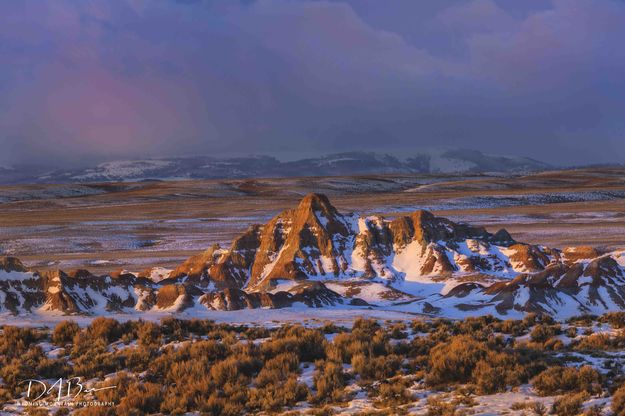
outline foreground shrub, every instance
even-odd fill
[[[472,379],[476,386],[479,394],[490,394],[505,391],[509,385],[517,385],[524,381],[526,377],[526,372],[524,368],[518,364],[516,358],[510,354],[498,352],[489,351],[484,359],[480,360],[476,365],[472,375]]]
[[[411,394],[407,389],[409,383],[401,378],[395,378],[382,383],[378,387],[379,394],[378,398],[378,402],[387,407],[389,406],[399,405],[411,402],[413,399]]]
[[[560,325],[553,325],[539,324],[534,327],[530,334],[530,337],[533,342],[540,343],[544,343],[551,338],[561,333]]]
[[[581,413],[583,403],[587,397],[587,393],[578,393],[574,394],[569,394],[556,399],[552,407],[552,414],[559,416],[573,416],[577,415]]]
[[[90,338],[95,339],[102,339],[110,343],[119,339],[123,334],[122,327],[118,321],[112,318],[98,317],[93,320],[87,328],[87,333]]]
[[[280,411],[284,406],[293,406],[298,402],[306,400],[309,394],[308,386],[302,383],[298,383],[296,375],[291,375],[285,382],[269,384],[265,385],[261,388],[254,388],[250,390],[248,405],[251,409],[272,412]]]
[[[427,400],[427,411],[426,416],[453,416],[457,415],[457,408],[456,404],[444,401],[444,400],[437,396],[430,396]]]
[[[134,383],[128,387],[125,397],[122,399],[117,408],[119,414],[137,415],[155,413],[159,411],[162,400],[162,392],[159,385],[151,383]]]
[[[80,330],[80,327],[75,321],[63,321],[56,325],[52,335],[52,342],[59,346],[64,346],[72,342],[73,339]]]
[[[317,366],[314,376],[314,384],[317,391],[315,400],[319,402],[330,401],[337,401],[343,399],[343,392],[346,381],[346,375],[344,374],[342,364],[331,361],[318,361],[314,364]]]
[[[433,348],[430,355],[429,370],[426,381],[429,385],[434,386],[445,385],[449,383],[466,383],[470,381],[474,370],[478,362],[487,356],[488,349],[484,343],[476,341],[471,337],[467,335],[462,335],[451,338],[453,339],[447,344],[440,344]]]
[[[601,376],[599,372],[590,366],[585,366],[578,368],[557,366],[546,369],[532,380],[532,384],[538,393],[543,396],[574,392],[583,392],[591,394],[597,394],[601,392]]]
[[[0,364],[10,361],[13,358],[18,358],[28,350],[32,344],[43,338],[43,335],[38,333],[36,330],[29,328],[23,328],[11,326],[2,326],[2,333],[0,336]]]
[[[620,388],[615,391],[612,398],[612,410],[616,416],[625,416],[625,383]]]
[[[463,383],[474,383],[480,394],[489,394],[506,390],[507,386],[520,384],[528,378],[528,370],[520,364],[517,356],[508,352],[496,350],[502,348],[498,341],[492,344],[478,341],[468,335],[460,335],[452,338],[449,343],[441,343],[432,348],[429,361],[426,383],[433,387],[443,387],[449,384]]]

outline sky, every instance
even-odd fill
[[[420,149],[443,146],[477,149],[490,153],[531,157],[554,164],[625,162],[625,2],[621,0],[329,0],[19,0],[0,3],[0,164],[37,163],[79,165],[103,160],[198,154],[220,156],[266,154],[289,158],[365,149],[396,154],[416,154]]]

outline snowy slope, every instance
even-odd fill
[[[458,149],[420,149],[411,154],[395,156],[379,152],[350,152],[333,154],[291,161],[281,161],[273,157],[257,156],[230,158],[219,158],[203,156],[111,161],[79,169],[73,168],[56,168],[32,166],[16,166],[10,169],[0,167],[0,183],[53,183],[121,181],[199,179],[212,178],[288,177],[305,176],[332,176],[366,174],[399,173],[498,172],[523,172],[550,169],[547,164],[528,158],[488,155],[477,151]]]
[[[416,211],[410,215],[389,220],[376,216],[343,215],[337,211],[323,195],[309,194],[296,208],[284,211],[266,224],[251,227],[226,249],[216,245],[186,261],[174,270],[155,268],[140,274],[124,273],[96,277],[83,269],[67,274],[61,271],[41,273],[28,270],[15,258],[0,258],[0,312],[19,314],[35,313],[88,314],[200,311],[257,308],[312,307],[321,308],[374,307],[391,311],[454,317],[489,314],[505,317],[518,317],[529,312],[547,313],[560,318],[625,309],[625,251],[602,253],[592,247],[572,247],[561,250],[516,242],[504,229],[492,234],[483,229],[437,217],[426,211]]]

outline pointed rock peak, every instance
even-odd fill
[[[51,270],[43,272],[42,275],[51,281],[61,281],[61,279],[68,279],[68,275],[63,271],[59,269],[55,269],[57,270]]]
[[[430,211],[424,210],[415,210],[411,215],[413,219],[418,220],[423,222],[432,221],[436,218],[435,217]]]
[[[0,270],[4,270],[6,272],[13,272],[11,271],[20,272],[26,272],[27,269],[18,258],[5,256],[0,258]]]
[[[297,208],[297,212],[321,212],[325,214],[330,214],[334,215],[337,214],[337,210],[330,202],[326,195],[314,193],[310,193],[303,198],[300,202]]]
[[[415,225],[417,227],[430,225],[436,221],[436,217],[430,212],[426,210],[417,210],[412,213],[411,216]]]
[[[515,241],[506,229],[503,228],[499,230],[493,235],[492,241],[495,243],[504,244],[513,244],[516,242]]]
[[[338,233],[344,235],[348,234],[349,230],[344,221],[343,217],[330,202],[326,195],[320,194],[312,193],[305,196],[293,213],[293,223],[296,230],[306,224],[310,225],[312,224],[319,225],[330,234]]]

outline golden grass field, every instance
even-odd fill
[[[283,209],[294,206],[308,192],[325,192],[336,207],[343,212],[376,213],[390,217],[421,208],[429,209],[438,215],[486,226],[490,232],[504,227],[519,241],[558,247],[573,245],[591,245],[612,249],[625,246],[625,169],[597,169],[546,172],[526,175],[390,175],[270,179],[204,180],[77,185],[34,185],[0,186],[0,254],[18,256],[28,265],[39,269],[54,268],[87,268],[98,273],[123,269],[138,271],[154,266],[170,267],[216,242],[226,246],[232,238],[253,223],[262,223]]]

